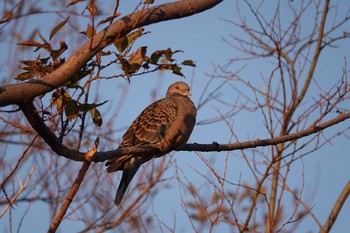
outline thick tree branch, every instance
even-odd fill
[[[314,134],[350,118],[350,112],[347,113],[341,113],[336,117],[328,121],[318,125],[311,124],[307,129],[291,134],[269,139],[257,139],[252,141],[240,142],[229,144],[220,144],[216,142],[209,144],[199,144],[195,143],[191,144],[187,144],[177,151],[201,151],[205,152],[216,151],[218,152],[223,151],[228,151],[239,150],[258,147],[262,146],[275,145],[286,142],[291,141]],[[71,149],[60,143],[58,139],[45,124],[43,120],[36,111],[35,107],[31,104],[27,104],[20,107],[33,128],[39,134],[55,153],[66,158],[78,161],[87,161],[84,153]],[[142,146],[140,147],[132,147],[120,148],[116,150],[101,152],[97,152],[92,160],[95,162],[102,162],[115,157],[126,154],[154,154],[156,151],[154,147],[150,146]]]
[[[82,153],[78,151],[71,149],[62,144],[56,135],[47,127],[42,118],[37,112],[36,108],[34,107],[33,103],[28,103],[23,105],[19,105],[22,111],[34,130],[38,133],[54,152],[59,155],[73,160],[80,161],[85,161],[85,153]]]
[[[223,1],[221,0],[182,0],[184,1],[179,1],[156,6],[130,14],[120,19],[95,35],[92,39],[88,41],[83,45],[61,66],[56,70],[43,78],[39,80],[33,80],[17,84],[7,85],[0,88],[0,107],[16,104],[18,105],[30,101],[36,97],[44,94],[62,85],[72,79],[77,72],[97,53],[110,44],[116,39],[127,34],[134,29],[159,22],[181,18],[193,15],[209,9]]]

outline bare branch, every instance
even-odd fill
[[[0,214],[0,218],[5,214],[12,204],[13,203],[14,203],[19,195],[26,189],[28,185],[30,180],[31,180],[32,175],[34,172],[36,168],[33,166],[27,178],[27,179],[23,185],[21,178],[18,175],[18,181],[19,179],[20,186],[18,190],[8,203],[4,208],[2,212]]]

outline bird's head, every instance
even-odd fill
[[[188,97],[192,95],[190,91],[190,87],[184,82],[176,82],[169,86],[169,87],[166,94],[167,97],[177,94]]]

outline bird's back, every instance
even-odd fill
[[[192,131],[195,123],[196,109],[192,101],[187,97],[179,95],[176,95],[161,99],[153,103],[143,110],[127,130],[122,139],[121,148],[126,147],[146,145],[152,145],[160,151],[157,155],[150,155],[141,159],[146,161],[156,156],[160,156],[165,154],[180,147],[187,142]],[[112,159],[106,163],[107,168],[107,172],[113,172],[119,170],[123,170],[125,164],[133,155],[123,155]]]

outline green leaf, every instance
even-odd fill
[[[120,37],[122,38],[118,38],[115,42],[116,43],[114,43],[118,51],[121,53],[128,47],[128,41],[127,37]]]
[[[40,38],[44,43],[44,44],[48,43],[40,32],[38,30],[38,34]]]
[[[119,52],[121,53],[125,51],[125,49],[131,47],[134,42],[135,42],[137,38],[143,35],[144,28],[139,28],[138,30],[133,32],[128,35],[117,39],[114,44]]]
[[[145,45],[144,47],[140,47],[138,50],[131,54],[131,55],[128,61],[131,64],[137,64],[141,65],[144,60],[147,49],[147,48]]]
[[[26,70],[32,70],[34,66],[35,67],[37,65],[37,61],[35,60],[20,60],[20,63],[24,64],[24,66],[20,65],[19,68]]]
[[[88,25],[86,31],[83,31],[79,33],[86,35],[89,39],[92,37],[94,31],[93,27],[89,24]]]
[[[36,52],[40,49],[42,48],[49,52],[53,51],[52,50],[51,44],[47,43],[45,43],[35,49],[34,52]]]
[[[33,77],[32,73],[30,72],[24,72],[20,74],[15,77],[15,79],[22,81],[28,80],[29,79]]]
[[[131,33],[127,36],[128,40],[128,45],[130,45],[135,42],[135,40],[143,35],[144,28],[139,28],[138,30]]]
[[[68,16],[67,18],[58,24],[51,30],[49,39],[50,41],[52,37],[65,25],[68,21],[70,17]]]
[[[164,54],[166,59],[167,60],[172,62],[176,60],[174,59],[172,59],[172,55],[176,54],[174,53],[184,52],[181,50],[176,50],[173,52],[170,47],[169,49],[168,47],[167,51],[166,49]]]
[[[34,52],[35,52],[42,48],[49,52],[53,51],[52,50],[51,44],[47,42],[40,32],[38,32],[38,34],[40,38],[43,42],[43,44],[42,44],[35,49]]]
[[[183,53],[183,50],[175,50],[175,51],[171,53],[173,54],[178,53],[180,53],[178,52]]]
[[[158,69],[163,70],[172,70],[172,65],[170,64],[160,64],[158,67]]]
[[[60,49],[56,50],[52,50],[50,55],[54,61],[57,60],[62,53],[68,49],[68,48],[67,44],[63,41],[60,41]]]
[[[195,67],[196,66],[192,60],[186,60],[182,62],[182,65]]]
[[[185,77],[183,73],[181,71],[182,68],[176,65],[172,65],[172,67],[173,73],[182,77]]]
[[[90,111],[92,119],[95,125],[100,126],[102,125],[103,121],[102,122],[102,117],[99,111],[95,108],[92,108],[94,109],[90,109],[92,110]]]
[[[119,60],[122,67],[122,69],[125,73],[126,74],[130,74],[131,65],[129,63],[122,55],[118,54],[117,56]]]
[[[170,61],[174,60],[171,58],[173,53],[172,52],[170,48],[167,49],[167,51],[166,49],[164,54],[166,59]]]
[[[67,102],[65,109],[65,114],[68,120],[70,120],[74,119],[78,116],[79,112],[79,109],[76,101],[72,99],[71,100]]]
[[[46,65],[50,58],[51,57],[47,57],[45,58],[40,58],[39,60],[41,64]]]
[[[141,65],[136,63],[132,63],[130,69],[130,70],[128,74],[132,74],[137,72],[141,66]]]
[[[158,50],[154,52],[153,52],[150,59],[150,63],[153,64],[158,64],[158,62],[160,58],[165,52],[164,50]]]
[[[87,112],[93,109],[94,108],[101,106],[109,101],[103,101],[105,102],[94,104],[96,103],[88,104],[80,104],[79,106],[79,110],[85,112]]]
[[[59,89],[57,89],[52,95],[51,105],[56,105],[59,111],[63,109],[67,103],[71,101],[71,98],[69,93],[63,90]]]
[[[18,45],[27,46],[40,47],[43,45],[38,42],[33,40],[27,40],[29,41],[24,41],[17,43]]]
[[[88,38],[92,38],[92,37],[94,34],[94,29],[92,25],[88,24],[88,27],[86,32],[88,37]]]

